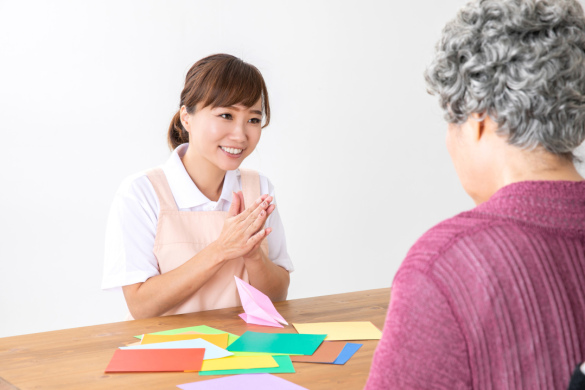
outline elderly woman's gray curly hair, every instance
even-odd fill
[[[435,58],[425,73],[429,93],[438,95],[447,121],[453,123],[463,123],[473,113],[490,116],[497,124],[500,133],[506,136],[511,145],[531,149],[540,146],[552,153],[571,159],[574,151],[585,139],[585,19],[581,5],[576,0],[480,0],[469,3],[444,29],[442,39],[438,44]]]

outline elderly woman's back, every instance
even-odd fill
[[[435,60],[427,72],[428,88],[439,96],[449,124],[447,145],[461,182],[478,207],[441,223],[426,233],[411,249],[394,279],[391,300],[383,335],[374,357],[367,389],[566,389],[575,366],[585,360],[585,183],[573,164],[573,151],[585,140],[585,16],[575,0],[480,0],[469,4],[444,31]]]
[[[376,352],[368,388],[425,389],[565,389],[575,365],[585,357],[585,182],[558,182],[536,181],[517,183],[504,187],[487,202],[469,212],[463,213],[438,225],[425,234],[412,248],[394,280],[390,311],[385,326],[384,336]]]

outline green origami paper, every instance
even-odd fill
[[[262,333],[247,331],[229,346],[227,350],[231,352],[254,352],[275,353],[293,355],[312,355],[327,336],[327,335],[302,334],[280,333]]]

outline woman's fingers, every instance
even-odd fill
[[[255,234],[263,227],[267,217],[267,213],[266,210],[261,210],[256,217],[256,219],[252,221],[252,223],[247,227],[246,232],[247,234],[251,236],[251,235]]]
[[[238,191],[237,194],[240,200],[240,205],[239,214],[245,211],[245,204],[243,195],[242,191]]]
[[[264,227],[267,217],[274,211],[275,206],[270,204],[274,199],[270,196],[265,194],[256,200],[253,205],[242,211],[244,207],[243,196],[240,191],[232,195],[232,203],[228,212],[229,216],[226,220],[220,236],[217,241],[220,247],[229,258],[235,258],[249,252],[251,247],[252,248],[271,232],[271,228],[265,229]]]
[[[244,224],[247,229],[253,224],[255,223],[258,218],[263,218],[264,222],[268,214],[266,214],[267,210],[271,206],[270,203],[273,197],[269,196],[259,204],[245,219]],[[258,231],[256,229],[254,232]]]
[[[270,228],[266,229],[262,229],[258,232],[249,238],[248,243],[248,245],[252,248],[260,243],[267,236],[267,232]]]
[[[259,208],[262,202],[270,196],[267,195],[263,195],[257,199],[256,200],[252,205],[243,211],[240,215],[241,215],[241,219],[242,221],[246,219],[247,218]]]
[[[264,238],[265,238],[272,232],[272,228],[266,228],[265,231],[264,237],[260,241],[256,242],[249,252],[251,252],[259,248]]]
[[[231,217],[238,215],[240,212],[241,204],[241,200],[239,194],[232,192],[232,202],[229,209],[228,214]]]

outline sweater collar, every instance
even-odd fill
[[[500,189],[486,202],[476,207],[473,211],[483,214],[496,215],[545,227],[554,228],[585,229],[585,181],[576,182],[564,181],[525,181],[508,185]]]

